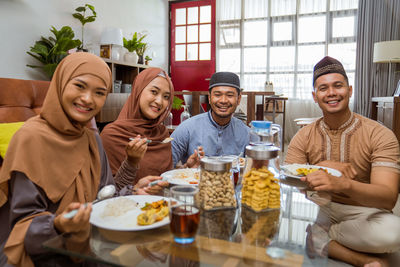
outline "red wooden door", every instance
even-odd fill
[[[170,21],[170,75],[176,91],[188,90],[191,91],[204,91],[208,90],[209,79],[215,71],[215,0],[202,0],[200,1],[193,1],[170,3],[170,12],[171,16]],[[178,121],[174,113],[174,125],[180,122]]]

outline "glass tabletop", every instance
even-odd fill
[[[195,242],[188,245],[179,245],[174,242],[168,225],[155,229],[143,231],[116,231],[103,229],[93,226],[91,235],[86,248],[78,251],[70,243],[68,235],[62,235],[45,242],[43,246],[53,252],[71,256],[112,266],[256,266],[260,265],[293,266],[327,266],[327,252],[325,246],[329,240],[325,229],[329,229],[329,220],[325,211],[330,208],[330,198],[312,191],[301,191],[295,187],[281,184],[281,208],[269,210],[257,213],[246,207],[214,211],[201,211],[200,222]]]

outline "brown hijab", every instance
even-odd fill
[[[134,137],[139,134],[143,137],[153,140],[161,141],[169,136],[169,132],[162,123],[171,110],[173,98],[174,89],[169,77],[161,68],[148,68],[137,75],[132,87],[132,92],[127,101],[124,105],[116,121],[109,124],[105,127],[101,133],[103,144],[108,157],[113,174],[115,175],[126,156],[125,148],[128,142],[130,137]],[[164,74],[169,84],[171,96],[168,107],[158,118],[151,120],[144,117],[140,110],[139,101],[142,91],[151,81],[157,77],[160,73]],[[140,167],[137,173],[137,178],[139,179],[148,175],[158,175],[172,168],[172,155],[171,144],[150,143],[146,152],[143,158],[140,162]]]
[[[84,203],[95,199],[100,181],[101,166],[97,142],[93,131],[75,122],[71,121],[63,109],[61,102],[65,87],[72,78],[86,74],[90,74],[102,79],[106,88],[110,89],[111,83],[111,73],[106,63],[101,59],[93,54],[80,52],[69,55],[59,63],[49,87],[40,115],[29,119],[12,138],[0,174],[0,207],[6,202],[8,197],[7,183],[13,171],[22,172],[34,183],[41,188],[52,202],[60,204],[55,214],[61,213],[72,202]],[[10,262],[16,265],[29,265],[30,260],[23,248],[23,240],[33,217],[44,214],[40,213],[30,217],[24,218],[15,225],[10,235],[4,250]]]

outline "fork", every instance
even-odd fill
[[[165,139],[161,141],[157,141],[148,139],[146,142],[147,144],[152,143],[160,143],[165,144],[170,142],[174,139],[172,137],[169,137],[165,138]],[[134,140],[134,138],[130,137],[132,138],[129,138],[130,141]]]

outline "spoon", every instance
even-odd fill
[[[116,189],[114,185],[113,184],[109,184],[100,189],[100,190],[97,195],[97,199],[92,202],[92,204],[94,204],[100,201],[111,197],[114,196]],[[75,209],[71,211],[64,215],[64,217],[69,219],[74,217],[77,214],[78,210],[79,209]],[[84,203],[85,207],[86,207],[88,203]]]
[[[150,143],[160,143],[165,144],[170,142],[174,139],[172,137],[168,137],[163,140],[161,141],[156,141],[148,139],[146,142],[147,144]],[[134,140],[134,138],[130,137],[132,138],[129,138],[130,141]]]

